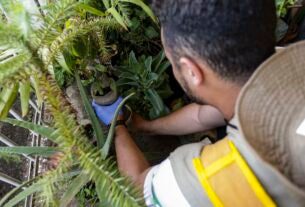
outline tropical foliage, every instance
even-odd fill
[[[115,163],[109,156],[109,150],[111,145],[114,129],[114,122],[106,137],[103,132],[91,106],[84,84],[90,84],[95,81],[95,74],[90,68],[98,66],[110,71],[115,71],[113,63],[125,62],[121,58],[126,56],[132,49],[137,49],[137,45],[152,44],[150,48],[140,51],[155,53],[160,50],[158,43],[158,28],[155,24],[157,20],[148,6],[141,0],[118,0],[88,1],[66,0],[54,1],[38,9],[40,13],[33,14],[27,11],[21,1],[15,0],[2,0],[0,4],[1,8],[0,35],[0,117],[5,122],[29,129],[56,143],[56,147],[0,147],[1,154],[26,154],[31,156],[35,155],[46,157],[60,152],[62,158],[56,169],[47,172],[43,175],[32,180],[15,189],[0,200],[0,206],[14,206],[30,195],[34,195],[37,202],[43,206],[66,206],[77,195],[81,195],[87,185],[95,186],[97,197],[94,201],[94,205],[107,206],[143,206],[143,201],[138,192],[127,180],[119,174]],[[52,123],[48,126],[40,126],[27,122],[6,118],[10,109],[19,95],[23,117],[28,113],[30,94],[35,93],[40,108],[44,104],[52,117]],[[68,101],[62,89],[76,80],[86,111],[89,115],[94,133],[97,140],[97,146],[93,145],[85,130],[77,121],[75,112]],[[162,75],[165,68],[163,61],[165,55],[161,54],[154,64],[161,64],[151,67],[152,72],[158,74],[154,69],[159,68]],[[122,106],[133,94],[127,95],[117,111],[116,116]],[[143,21],[151,25],[146,28],[139,26]],[[127,43],[122,50],[121,42]],[[149,62],[145,64],[150,69]],[[150,77],[157,81],[156,77]],[[153,95],[157,96],[154,90]]]
[[[159,117],[168,113],[168,109],[164,104],[163,100],[171,96],[173,92],[172,91],[168,83],[168,77],[166,73],[166,69],[168,69],[170,65],[169,61],[165,60],[165,56],[162,50],[157,56],[153,57],[149,56],[150,57],[142,56],[137,59],[134,52],[131,52],[129,56],[128,62],[123,65],[120,70],[119,79],[116,84],[121,88],[122,93],[128,94],[134,92],[138,95],[133,97],[131,101],[133,110],[151,119]],[[127,91],[126,88],[130,88]]]

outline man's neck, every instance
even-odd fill
[[[220,87],[217,94],[216,93],[215,105],[223,114],[226,120],[230,120],[233,118],[235,111],[235,107],[241,88],[240,86],[229,84],[222,84],[224,85]]]

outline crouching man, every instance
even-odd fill
[[[304,63],[305,43],[294,46],[272,57],[264,63],[263,62],[274,54],[276,16],[274,0],[194,0],[190,1],[180,0],[153,0],[152,4],[161,22],[162,30],[162,39],[166,54],[173,66],[174,75],[187,94],[199,104],[207,104],[212,106],[206,113],[217,110],[228,120],[228,136],[215,144],[205,146],[203,143],[196,143],[180,147],[171,154],[168,159],[156,166],[151,167],[135,143],[124,125],[124,121],[120,121],[116,128],[115,144],[119,168],[122,174],[128,176],[142,189],[147,206],[178,207],[189,207],[230,206],[235,207],[256,206],[305,206],[305,161],[302,157],[305,152],[305,76]],[[94,105],[97,114],[101,120],[110,113],[102,113],[107,107]],[[209,117],[203,124],[222,123],[220,115]],[[184,126],[198,125],[198,118],[190,119]],[[181,113],[176,119],[183,118],[187,113]],[[168,125],[175,129],[174,119]],[[182,125],[177,123],[177,130],[183,130]],[[193,132],[187,127],[188,133]],[[163,122],[163,128],[168,124]]]

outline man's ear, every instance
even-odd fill
[[[189,84],[193,84],[195,86],[201,85],[204,80],[204,72],[196,62],[195,62],[191,59],[186,57],[182,57],[181,59],[180,57],[180,63],[181,71],[183,74],[183,75],[188,82]]]

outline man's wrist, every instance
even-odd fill
[[[124,119],[120,119],[118,120],[117,120],[115,125],[116,127],[119,126],[123,126],[127,127],[126,123]]]
[[[117,125],[115,128],[115,133],[117,138],[117,135],[119,135],[126,132],[127,131],[128,131],[126,127],[123,125]]]

